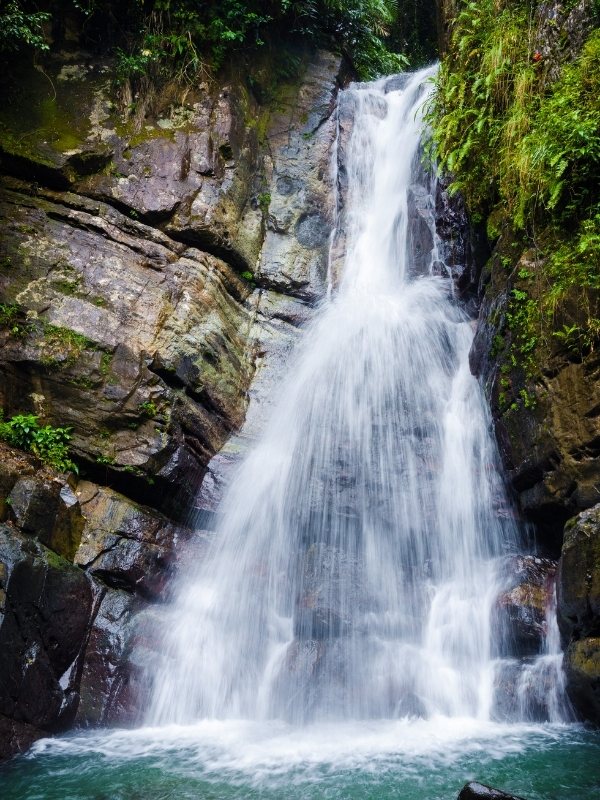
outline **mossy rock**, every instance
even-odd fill
[[[89,174],[105,167],[110,160],[112,151],[110,146],[98,138],[93,122],[95,107],[105,79],[101,70],[86,69],[79,80],[62,80],[59,73],[48,74],[33,67],[22,67],[19,72],[19,92],[0,108],[0,160],[4,171],[16,176],[64,189],[79,175]]]
[[[567,679],[567,690],[574,705],[584,719],[600,724],[600,638],[590,637],[571,643],[565,656],[565,668]]]

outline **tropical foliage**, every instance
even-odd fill
[[[283,41],[297,40],[344,51],[362,77],[397,71],[407,62],[390,49],[391,36],[403,5],[399,0],[210,0],[133,0],[129,3],[119,3],[114,0],[66,0],[46,4],[47,10],[38,11],[45,3],[34,4],[26,0],[11,0],[6,8],[0,11],[0,28],[5,28],[0,46],[4,51],[26,45],[40,49],[47,47],[40,31],[44,23],[57,20],[69,10],[84,19],[87,34],[91,39],[100,29],[114,44],[119,56],[119,74],[121,78],[150,73],[154,77],[167,74],[191,79],[200,71],[219,68],[231,52],[252,50],[267,43],[274,46]]]
[[[4,422],[0,413],[0,438],[15,447],[31,452],[46,464],[62,472],[72,471],[78,473],[78,468],[69,456],[69,442],[71,438],[71,428],[47,426],[40,426],[37,415],[29,414],[19,414]]]
[[[581,355],[595,347],[600,337],[600,320],[597,313],[597,292],[600,288],[600,103],[600,29],[593,28],[581,50],[570,54],[562,40],[562,63],[545,63],[546,55],[536,50],[536,16],[539,0],[481,0],[463,3],[453,26],[450,51],[441,68],[429,114],[433,137],[433,150],[442,169],[453,177],[452,189],[463,193],[473,218],[485,223],[492,244],[502,232],[500,266],[509,270],[511,287],[506,319],[510,343],[504,353],[508,368],[518,367],[531,379],[538,363],[537,348],[558,342]],[[528,268],[516,266],[522,252],[529,251]],[[495,350],[503,350],[502,337],[496,337]]]

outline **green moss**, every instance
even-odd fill
[[[72,296],[76,294],[79,288],[80,282],[76,280],[75,281],[63,280],[58,281],[54,281],[52,285],[56,290],[63,294],[68,296]]]
[[[153,418],[157,416],[158,410],[157,406],[152,400],[143,402],[139,406],[139,413],[143,416],[149,418]]]
[[[113,356],[111,353],[104,352],[101,357],[100,366],[99,370],[102,377],[106,378],[110,370]]]
[[[26,321],[24,309],[15,303],[0,304],[0,327],[8,330],[11,336],[18,338],[23,338],[30,332],[30,325]]]
[[[78,376],[67,379],[67,382],[71,385],[84,389],[89,390],[93,389],[96,385],[94,380],[87,376]]]
[[[73,118],[71,113],[67,113],[55,98],[45,98],[39,103],[40,124],[40,128],[51,133],[50,143],[55,150],[63,152],[77,148],[81,143],[81,135],[76,132],[81,125],[73,126]]]
[[[52,568],[63,571],[66,570],[71,570],[75,569],[74,565],[64,557],[57,552],[42,545],[40,545],[43,549],[44,561]]]
[[[94,343],[86,337],[69,328],[55,326],[44,322],[43,327],[43,354],[40,360],[45,366],[50,367],[68,366],[74,364],[85,350],[95,347]]]

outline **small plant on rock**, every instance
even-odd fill
[[[69,456],[69,444],[71,437],[71,428],[66,427],[40,426],[37,415],[27,414],[19,414],[6,421],[0,419],[0,438],[13,446],[33,453],[44,463],[62,472],[70,471],[78,473],[78,467]]]

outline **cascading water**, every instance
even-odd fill
[[[450,279],[433,274],[435,247],[420,270],[410,250],[409,199],[420,176],[419,147],[430,68],[397,81],[353,86],[340,97],[353,116],[352,136],[339,148],[345,150],[336,238],[344,243],[345,256],[338,283],[308,332],[263,438],[242,465],[227,496],[213,550],[195,574],[188,575],[174,606],[163,667],[157,676],[151,722],[189,722],[199,718],[282,718],[290,721],[444,715],[489,718],[492,696],[490,607],[499,588],[495,568],[501,554],[518,546],[518,530],[496,510],[505,503],[485,403],[467,362],[472,335],[470,322],[453,299]]]

